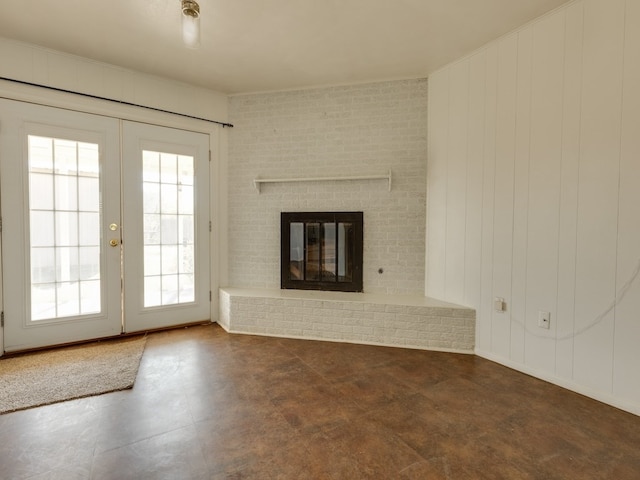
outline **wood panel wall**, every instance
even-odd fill
[[[477,353],[640,414],[640,264],[640,32],[640,3],[636,0],[584,0],[571,3],[531,23],[432,75],[429,80],[429,131],[426,295],[474,307],[478,314],[476,346]],[[538,326],[539,311],[551,312],[550,330]],[[508,305],[505,313],[494,310],[494,297],[503,297]]]

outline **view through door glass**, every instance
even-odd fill
[[[194,242],[194,182],[194,156],[162,152],[142,150],[143,175],[144,285],[144,307],[151,307],[189,303],[195,300],[194,277],[195,271]]]
[[[31,320],[36,321],[99,313],[101,309],[101,280],[100,228],[101,222],[99,176],[99,144],[56,138],[28,135],[30,246]]]

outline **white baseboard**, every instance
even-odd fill
[[[640,404],[630,401],[618,398],[610,394],[594,390],[583,385],[574,382],[527,366],[496,355],[490,352],[487,352],[476,349],[475,354],[481,357],[545,381],[580,394],[609,405],[633,414],[640,416]]]

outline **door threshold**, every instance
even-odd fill
[[[216,322],[209,320],[193,322],[171,326],[132,332],[127,332],[117,335],[77,341],[19,350],[4,352],[0,357],[0,361],[3,359],[39,352],[65,348],[73,346],[85,345],[107,341],[113,341],[125,338],[140,336],[160,332],[211,324]]]

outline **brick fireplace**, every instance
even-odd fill
[[[424,298],[425,278],[425,259],[427,147],[427,81],[422,79],[306,90],[235,96],[230,97],[229,116],[236,127],[229,132],[228,210],[229,226],[228,275],[219,294],[219,324],[233,332],[467,352],[474,351],[474,310]],[[363,212],[362,292],[335,292],[281,288],[281,212]],[[256,179],[294,179],[306,179],[302,182],[263,182],[255,189]],[[378,174],[392,171],[394,181],[377,180]],[[332,181],[329,177],[341,177],[344,181]]]

